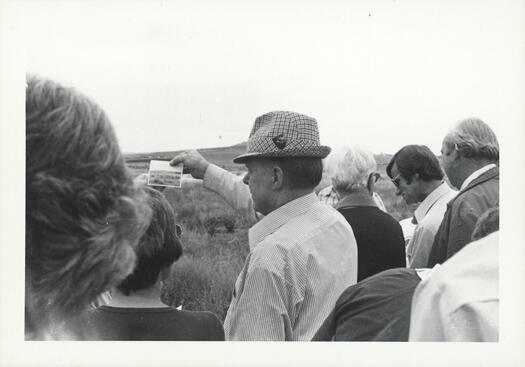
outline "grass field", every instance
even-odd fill
[[[203,188],[201,181],[184,180],[181,189],[167,188],[164,193],[176,212],[177,221],[183,228],[182,242],[184,251],[182,257],[173,265],[170,278],[164,284],[162,297],[164,302],[175,307],[182,305],[183,309],[212,311],[223,321],[230,302],[235,281],[242,268],[245,258],[248,253],[248,224],[241,218],[218,195]],[[376,190],[382,198],[389,213],[397,220],[403,219],[413,215],[400,197],[396,197],[394,187],[383,171],[390,156],[386,156],[377,157],[379,170],[383,177],[376,185]],[[245,167],[229,163],[233,157],[244,152],[245,147],[241,145],[215,149],[221,154],[210,155],[210,150],[206,151],[207,158],[212,162],[232,171],[242,171]],[[166,152],[128,156],[128,164],[135,175],[147,171],[148,159],[171,159],[178,152]]]

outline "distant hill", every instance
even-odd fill
[[[197,149],[203,156],[206,159],[210,162],[229,171],[236,172],[245,171],[245,166],[242,164],[237,164],[233,163],[233,158],[246,152],[247,142],[242,143],[227,147],[209,148]],[[149,162],[151,160],[170,160],[182,151],[177,151],[154,152],[148,153],[136,153],[124,154],[128,166],[137,174],[147,171]]]
[[[232,146],[226,147],[209,148],[197,149],[208,161],[232,172],[240,172],[245,171],[245,166],[241,164],[237,164],[233,163],[233,158],[246,152],[247,146],[246,141]],[[149,153],[132,153],[124,154],[128,166],[133,170],[136,175],[147,171],[150,160],[170,160],[182,151],[178,151],[153,152]],[[393,155],[382,153],[374,156],[378,165],[378,172],[384,173],[387,165]]]

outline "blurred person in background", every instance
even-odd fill
[[[188,340],[199,341],[212,340],[219,341],[224,340],[224,331],[221,323],[213,313],[179,310],[168,306],[161,301],[162,282],[169,276],[171,265],[183,254],[180,240],[181,228],[175,224],[175,212],[163,194],[151,187],[144,186],[149,198],[149,204],[153,212],[152,220],[145,234],[140,240],[136,250],[137,262],[133,272],[112,291],[112,296],[108,303],[79,317],[74,324],[80,339],[87,340]]]
[[[462,121],[455,126],[445,137],[442,144],[442,164],[451,184],[460,191],[449,203],[441,225],[436,235],[429,258],[428,267],[444,262],[471,241],[471,236],[478,218],[487,210],[493,207],[499,206],[499,145],[496,136],[490,127],[480,119],[471,118]]]
[[[317,121],[309,116],[287,111],[274,111],[261,116],[256,119],[249,137],[246,153],[234,159],[234,163],[244,163],[249,170],[240,183],[234,175],[208,162],[196,151],[182,152],[171,161],[172,166],[182,162],[194,178],[204,179],[204,187],[216,192],[243,215],[251,217],[254,223],[260,219],[249,231],[249,253],[234,288],[234,293],[224,324],[227,340],[272,340],[277,341],[310,340],[323,321],[332,309],[340,293],[348,286],[357,282],[357,247],[351,227],[336,210],[319,202],[314,190],[321,180],[322,172],[322,160],[331,152],[329,147],[320,145]]]
[[[402,196],[408,205],[420,203],[414,213],[413,221],[416,225],[413,235],[406,248],[407,263],[410,268],[419,268],[426,267],[435,237],[441,223],[449,201],[454,198],[457,192],[451,189],[444,181],[444,175],[437,158],[427,146],[421,145],[407,145],[395,153],[388,165],[386,171],[396,188],[396,195]]]
[[[490,209],[481,215],[475,226],[472,236],[472,242],[446,261],[427,279],[418,286],[413,296],[409,340],[414,341],[495,342],[499,341],[499,208],[495,207]]]
[[[149,223],[150,211],[146,204],[143,191],[136,188],[126,167],[112,127],[104,112],[94,103],[74,90],[63,87],[51,81],[28,75],[26,89],[26,212],[25,339],[32,340],[75,338],[75,334],[65,326],[67,321],[87,309],[98,296],[121,281],[132,271],[135,261],[134,247]]]
[[[358,281],[387,269],[405,266],[405,246],[403,232],[398,222],[392,217],[378,208],[373,197],[373,191],[376,175],[377,166],[372,153],[363,149],[347,146],[334,151],[327,163],[327,169],[329,173],[332,185],[339,198],[336,208],[345,218],[352,227],[357,242],[358,252]]]

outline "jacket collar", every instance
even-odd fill
[[[470,190],[474,187],[482,183],[486,182],[499,176],[499,166],[497,166],[493,168],[484,173],[470,182],[463,190],[459,191],[455,198],[454,198],[447,204],[450,205],[460,196],[464,193]]]
[[[460,191],[460,193],[469,190],[475,186],[476,186],[482,183],[490,180],[498,176],[499,176],[499,168],[500,167],[496,166],[483,173],[470,182],[465,188]]]

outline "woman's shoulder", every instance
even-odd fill
[[[214,313],[207,311],[194,311],[173,309],[172,316],[180,327],[184,327],[191,328],[199,339],[199,335],[203,336],[203,340],[224,340],[224,331],[222,323]]]

